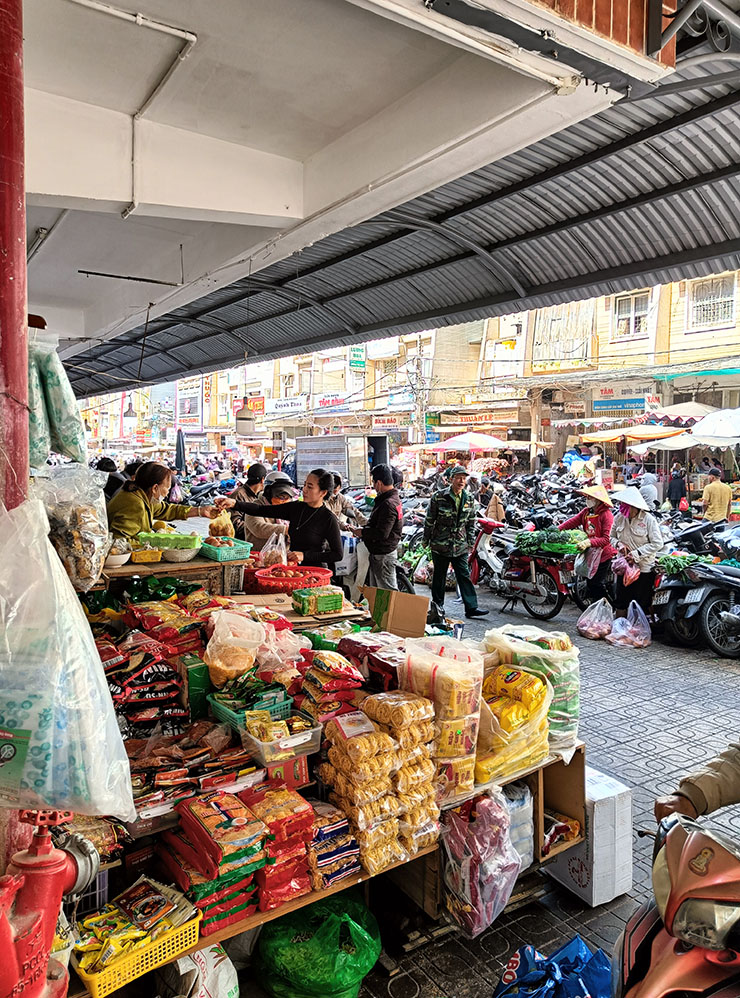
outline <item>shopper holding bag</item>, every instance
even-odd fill
[[[604,485],[587,486],[578,492],[586,497],[586,507],[577,514],[559,525],[559,530],[582,529],[587,535],[587,539],[579,543],[579,548],[582,552],[598,548],[602,554],[596,572],[587,580],[587,593],[593,603],[606,595],[605,580],[613,557],[616,552],[611,543],[610,535],[613,523],[612,502]]]
[[[628,585],[622,576],[617,575],[616,609],[618,617],[625,617],[630,601],[635,600],[645,613],[649,613],[652,602],[655,578],[655,560],[664,543],[657,520],[648,510],[647,503],[636,487],[631,486],[615,494],[618,510],[611,529],[611,541],[630,565],[639,568],[640,576]]]

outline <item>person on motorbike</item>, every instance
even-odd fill
[[[712,813],[726,806],[740,803],[740,743],[736,742],[729,745],[727,749],[706,763],[698,770],[686,776],[680,781],[677,789],[672,794],[656,799],[654,807],[654,811],[657,822],[671,813],[685,814],[692,818]]]
[[[595,575],[587,580],[587,593],[593,602],[607,595],[605,582],[613,556],[617,553],[610,540],[613,523],[612,502],[605,487],[600,484],[579,489],[578,493],[586,497],[586,507],[577,514],[558,525],[559,530],[582,529],[588,537],[577,545],[582,552],[591,548],[601,548],[601,558]]]
[[[478,495],[478,499],[479,503],[487,508],[494,494],[491,485],[489,477],[484,476],[481,480],[481,488]]]
[[[623,575],[617,575],[617,586],[615,606],[617,616],[625,616],[630,602],[634,599],[645,612],[649,613],[652,602],[655,577],[655,561],[657,554],[663,547],[663,540],[657,520],[648,510],[648,505],[637,487],[630,486],[615,494],[618,510],[613,522],[610,537],[618,552],[631,564],[640,568],[640,576],[629,585],[625,585]]]

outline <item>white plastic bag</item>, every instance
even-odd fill
[[[61,360],[53,343],[42,341],[40,336],[36,334],[34,343],[29,352],[38,374],[50,435],[51,450],[82,464],[86,459],[86,444],[84,424],[78,403]]]
[[[210,678],[213,684],[220,688],[229,680],[255,670],[255,662],[258,649],[266,643],[266,633],[263,625],[237,613],[224,610],[213,613],[212,617],[215,621],[213,633],[208,643],[203,660],[208,665]]]
[[[164,998],[239,998],[239,986],[236,968],[221,944],[213,944],[184,956],[156,971],[157,992]]]
[[[274,532],[268,539],[261,551],[263,567],[269,567],[276,564],[280,564],[287,565],[288,561],[287,554],[288,546],[284,533]]]
[[[342,540],[343,552],[342,560],[334,565],[334,574],[338,577],[343,577],[352,575],[356,571],[358,558],[357,553],[358,543],[358,539],[351,535],[343,532],[341,535]]]
[[[7,514],[0,505],[0,803],[8,807],[69,810],[90,815],[113,815],[124,820],[135,820],[128,758],[124,748],[98,652],[78,598],[47,537],[49,526],[42,502],[31,499]]]
[[[527,870],[534,862],[534,816],[532,792],[526,783],[517,782],[504,787],[502,791],[510,817],[510,838],[515,849],[519,854],[522,865],[522,870]]]
[[[601,563],[602,550],[597,547],[589,547],[588,549],[579,553],[576,558],[574,564],[574,572],[578,575],[589,579],[594,577]]]
[[[588,639],[595,640],[605,638],[611,633],[614,619],[613,609],[605,597],[587,607],[577,621],[577,629],[580,634]]]
[[[79,592],[87,592],[99,581],[110,546],[105,496],[103,490],[108,478],[108,473],[94,471],[84,465],[73,464],[51,468],[46,476],[33,478],[32,495],[44,503],[50,527],[50,539],[60,558],[75,589]]]
[[[617,618],[614,622],[611,633],[605,639],[611,644],[617,646],[628,646],[636,648],[643,648],[651,645],[651,631],[649,623],[644,612],[637,602],[633,600],[629,605],[626,618]]]

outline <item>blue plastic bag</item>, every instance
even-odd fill
[[[576,936],[549,958],[540,953],[533,947],[528,945],[517,951],[510,960],[492,997],[517,996],[521,998],[610,998],[610,960],[601,949],[593,953],[580,937]]]

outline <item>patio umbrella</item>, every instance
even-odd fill
[[[433,446],[429,449],[436,452],[455,451],[471,452],[499,450],[509,446],[507,441],[491,435],[471,431],[452,437]]]
[[[180,474],[185,474],[186,470],[186,461],[184,435],[182,430],[178,429],[176,438],[175,463],[176,471]]]
[[[740,437],[740,408],[718,410],[704,417],[695,424],[692,431],[696,436],[709,437],[734,438]]]

